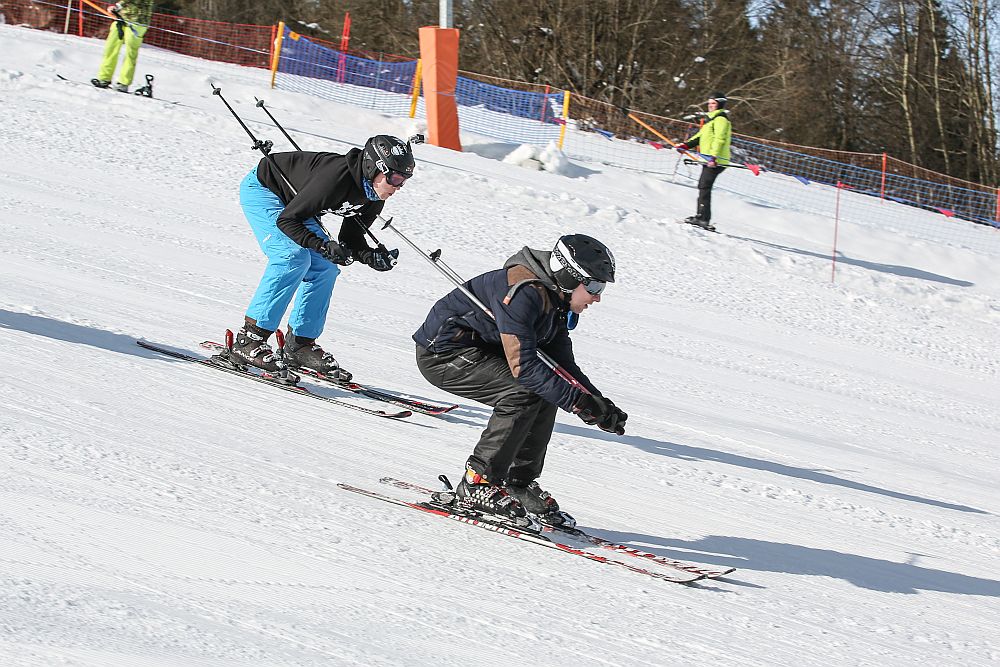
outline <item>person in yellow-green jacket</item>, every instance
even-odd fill
[[[707,120],[697,132],[682,143],[675,145],[678,151],[684,153],[695,149],[705,159],[698,184],[698,192],[697,213],[683,221],[714,231],[714,227],[711,223],[711,193],[715,181],[730,162],[731,124],[726,109],[727,97],[721,93],[714,93],[707,101]]]
[[[114,90],[127,93],[134,77],[138,53],[151,18],[154,0],[122,0],[116,4],[108,6],[108,12],[117,18],[112,22],[105,44],[102,61],[96,78],[90,80],[93,85],[100,88],[108,88],[111,84],[122,46],[125,45],[125,55]]]

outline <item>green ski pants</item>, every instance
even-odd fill
[[[147,27],[138,25],[126,26],[123,31],[123,38],[119,37],[119,31],[116,22],[112,22],[105,44],[102,62],[97,77],[101,81],[111,81],[113,75],[118,62],[120,50],[123,44],[125,45],[125,56],[118,77],[118,82],[127,86],[131,84],[134,77],[139,49],[142,43]]]

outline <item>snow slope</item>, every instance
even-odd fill
[[[416,177],[386,207],[402,231],[467,277],[498,266],[524,244],[546,249],[561,233],[587,232],[609,243],[619,259],[619,281],[584,316],[574,336],[581,366],[630,416],[627,436],[614,437],[561,413],[541,481],[591,531],[661,555],[740,568],[726,579],[682,587],[553,552],[344,492],[337,481],[375,488],[384,474],[431,485],[441,471],[457,477],[490,412],[468,401],[447,417],[384,421],[158,356],[134,345],[139,336],[188,350],[239,323],[264,263],[237,204],[238,182],[259,157],[210,89],[213,80],[257,133],[287,146],[252,102],[257,94],[308,149],[344,151],[376,132],[407,134],[411,122],[268,88],[268,74],[143,47],[138,73],[156,73],[156,94],[179,104],[137,98],[57,79],[89,80],[100,53],[97,42],[0,25],[0,230],[0,327],[7,362],[0,385],[0,665],[336,665],[983,665],[1000,663],[1000,496],[999,257],[902,239],[872,227],[841,224],[836,280],[831,282],[832,220],[766,209],[722,192],[716,196],[718,235],[673,223],[693,210],[695,190],[660,178],[586,164],[566,175],[534,171],[486,157],[499,151],[469,136],[466,154],[421,146]],[[376,233],[402,249],[400,265],[387,275],[352,266],[339,279],[324,342],[361,380],[434,400],[451,400],[420,378],[409,336],[449,283],[387,230]]]

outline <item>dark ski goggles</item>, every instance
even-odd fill
[[[594,295],[600,295],[604,290],[607,284],[606,282],[601,281],[591,278],[586,278],[582,283],[589,294]]]
[[[394,187],[398,188],[402,186],[410,176],[401,172],[389,170],[385,174],[387,182]]]

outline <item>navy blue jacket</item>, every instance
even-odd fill
[[[548,266],[550,253],[526,248],[506,262],[505,268],[481,274],[466,282],[463,286],[492,311],[496,319],[492,319],[457,288],[435,303],[421,327],[413,335],[414,342],[433,353],[440,353],[471,347],[478,347],[506,357],[512,373],[519,383],[561,408],[571,411],[582,393],[554,373],[536,354],[542,350],[592,392],[601,395],[576,364],[567,325],[568,303],[556,286]],[[506,303],[511,288],[525,281],[531,281],[521,285]]]

